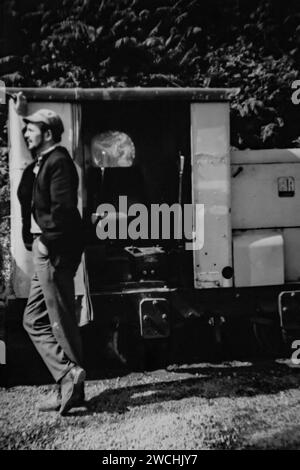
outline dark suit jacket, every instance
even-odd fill
[[[82,251],[83,245],[83,233],[82,220],[77,207],[78,175],[74,164],[68,152],[64,147],[58,146],[43,158],[36,178],[33,172],[34,163],[28,166],[24,171],[18,190],[18,196],[21,204],[23,221],[23,239],[29,240],[31,210],[36,221],[42,232],[41,240],[49,250],[50,256],[54,254],[67,252],[76,254]],[[29,209],[29,201],[30,199],[30,211]]]
[[[35,176],[33,170],[35,163],[35,161],[26,167],[23,172],[21,180],[18,188],[17,195],[21,206],[22,226],[22,233],[23,241],[27,250],[32,251],[33,236],[30,231],[31,227],[31,215],[32,195],[33,187]]]

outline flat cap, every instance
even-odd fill
[[[26,124],[29,123],[43,123],[47,125],[50,129],[60,135],[64,132],[64,128],[63,123],[60,117],[57,113],[52,110],[48,109],[39,109],[39,110],[32,114],[23,118],[23,120]]]

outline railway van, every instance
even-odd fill
[[[242,150],[233,149],[230,144],[230,106],[239,89],[171,88],[136,88],[80,89],[24,88],[29,114],[41,108],[49,108],[61,115],[65,130],[61,141],[72,156],[79,176],[78,205],[84,222],[85,248],[75,279],[75,287],[78,322],[82,327],[86,351],[95,369],[109,363],[130,369],[165,366],[177,362],[288,354],[300,331],[300,149]],[[14,309],[24,310],[33,271],[32,256],[22,242],[21,208],[17,196],[17,190],[23,171],[32,159],[24,141],[20,119],[14,108],[14,95],[21,89],[8,89],[8,124],[11,203],[11,246],[12,270],[7,315]]]

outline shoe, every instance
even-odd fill
[[[61,389],[60,384],[57,384],[57,388],[56,392],[50,395],[43,401],[37,405],[38,412],[39,411],[44,412],[59,411],[62,401]],[[80,385],[79,395],[77,400],[73,402],[73,407],[80,407],[87,406],[85,399],[84,383],[83,381]]]
[[[58,385],[57,383],[55,392],[48,396],[45,400],[40,403],[39,403],[37,407],[38,411],[47,412],[53,411],[57,411],[60,409],[61,403],[61,389],[59,383]]]
[[[61,404],[59,411],[59,413],[63,416],[72,408],[76,406],[81,403],[84,398],[84,382],[86,375],[85,370],[78,366],[74,366],[61,380],[61,391],[62,395]]]

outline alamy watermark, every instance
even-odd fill
[[[296,105],[300,104],[300,80],[296,80],[292,82],[292,89],[296,89],[295,90],[292,94],[291,99],[293,104]]]
[[[146,205],[139,203],[131,204],[128,208],[127,196],[123,195],[119,197],[119,204],[117,208],[113,204],[104,203],[99,205],[96,212],[96,235],[101,240],[124,240],[128,238],[132,240],[142,239],[143,240],[157,240],[162,239],[166,240],[175,239],[180,240],[185,239],[185,250],[199,250],[203,248],[204,244],[204,204],[184,204],[174,203],[171,206],[165,203],[161,204],[151,204],[149,209]]]
[[[291,362],[295,365],[300,365],[300,340],[298,339],[299,340],[294,340],[291,346],[292,349],[295,350],[291,356]]]
[[[300,340],[299,339],[293,341],[291,347],[294,351],[291,356],[291,362],[295,365],[300,365]],[[295,91],[292,93],[291,100],[294,105],[299,105],[300,103],[300,80],[297,80],[293,81],[291,86]]]

